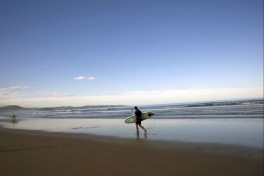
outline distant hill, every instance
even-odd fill
[[[78,106],[76,107],[72,106],[68,106],[52,107],[39,107],[41,108],[36,107],[28,108],[30,107],[25,108],[17,105],[7,105],[9,106],[4,106],[0,107],[0,111],[10,111],[27,110],[42,110],[46,111],[51,110],[64,110],[71,109],[88,108],[110,108],[123,106],[125,105],[96,105],[82,106]]]
[[[21,110],[25,108],[15,105],[8,105],[10,106],[6,106],[0,107],[1,112],[2,111],[6,110],[10,111]]]

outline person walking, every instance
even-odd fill
[[[143,129],[146,135],[147,131],[141,124],[142,118],[142,113],[138,108],[137,106],[134,107],[135,111],[136,121],[135,120],[137,134],[139,134],[139,127]]]
[[[12,120],[13,122],[16,121],[16,115],[14,113],[12,116]]]

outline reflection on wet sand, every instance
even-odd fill
[[[13,125],[14,128],[16,126],[14,125],[18,123],[18,120],[16,119],[12,119],[11,122]]]
[[[141,139],[140,137],[140,133],[136,133],[136,142],[139,143],[140,143],[143,137]],[[147,134],[144,134],[144,138],[146,141],[147,137]],[[142,136],[142,135],[141,134],[141,136]]]
[[[263,148],[263,119],[255,118],[247,119],[243,118],[237,119],[156,119],[155,127],[153,125],[153,121],[149,120],[144,121],[144,125],[148,131],[148,135],[139,134],[135,136],[135,125],[125,124],[122,119],[67,119],[21,118],[19,120],[19,124],[17,120],[10,123],[11,119],[9,118],[4,118],[0,117],[0,125],[6,128],[37,130],[56,132],[77,133],[119,137],[135,139],[138,142],[148,139],[149,140],[165,140],[174,141],[218,143],[240,145]]]

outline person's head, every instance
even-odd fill
[[[138,110],[137,106],[135,106],[134,109],[137,110]]]

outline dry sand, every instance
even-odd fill
[[[124,175],[151,176],[175,175],[184,176],[245,176],[263,176],[263,150],[258,150],[234,146],[225,146],[209,144],[176,143],[168,142],[143,140],[135,138],[134,140],[85,135],[37,132],[35,131],[24,131],[0,129],[0,174],[3,176],[32,176],[47,176],[58,175],[65,176],[69,175],[74,176],[90,175],[91,176],[103,175],[112,176]]]

